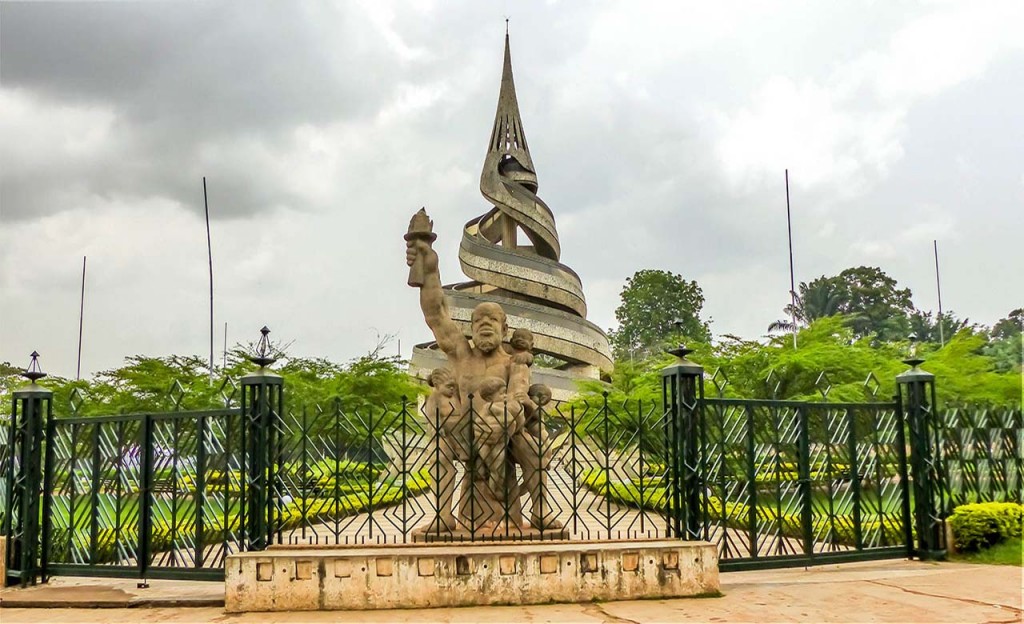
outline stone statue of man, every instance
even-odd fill
[[[506,316],[499,304],[488,302],[482,303],[475,308],[471,317],[472,344],[452,319],[443,293],[438,264],[438,256],[432,247],[433,237],[407,236],[407,263],[417,274],[417,280],[410,279],[410,284],[419,287],[421,309],[440,349],[446,354],[454,374],[461,405],[464,410],[470,408],[469,395],[476,394],[483,379],[497,377],[510,385],[508,395],[508,408],[510,412],[523,409],[514,397],[520,387],[523,395],[529,386],[529,379],[518,379],[516,373],[528,369],[524,366],[514,366],[511,356],[501,347],[508,328]],[[509,453],[512,459],[522,467],[524,483],[532,499],[531,524],[536,528],[545,530],[561,528],[561,524],[555,519],[556,512],[546,502],[546,479],[543,473],[547,468],[547,454],[541,451],[533,437],[522,431],[510,439]]]

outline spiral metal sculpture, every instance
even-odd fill
[[[586,320],[587,307],[580,278],[572,269],[560,262],[560,245],[553,213],[537,195],[537,177],[521,121],[513,78],[508,35],[506,33],[503,72],[495,120],[480,180],[481,193],[493,207],[487,212],[469,221],[464,228],[459,255],[462,270],[472,281],[444,286],[453,320],[463,325],[468,336],[471,311],[483,301],[499,303],[507,314],[509,327],[530,329],[534,335],[534,351],[550,355],[565,363],[562,367],[576,376],[597,377],[601,371],[610,371],[612,363],[607,337],[600,328]],[[529,244],[520,244],[519,233],[524,233]]]

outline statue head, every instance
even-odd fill
[[[454,397],[457,391],[457,384],[452,370],[446,367],[441,367],[433,370],[428,377],[428,385],[441,395],[449,398]]]
[[[552,398],[551,390],[546,384],[532,384],[528,390],[528,395],[533,402],[540,408],[550,402]]]
[[[510,340],[510,343],[513,348],[518,351],[530,351],[532,352],[534,339],[531,331],[524,328],[519,328],[514,331]]]
[[[475,307],[471,319],[471,327],[473,343],[477,349],[486,354],[493,352],[500,346],[508,329],[506,316],[500,305],[490,302],[484,302]]]
[[[480,399],[489,402],[499,402],[504,401],[506,397],[507,386],[506,381],[498,377],[486,377],[481,382],[478,388],[477,393]]]

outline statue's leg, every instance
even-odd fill
[[[454,453],[451,447],[445,439],[439,437],[434,448],[434,455],[430,472],[434,485],[436,512],[435,518],[429,526],[429,530],[436,533],[449,532],[457,528],[453,509],[456,474],[454,462]]]
[[[534,527],[543,530],[558,529],[563,526],[557,519],[557,511],[549,503],[547,480],[547,472],[550,459],[550,452],[544,448],[538,439],[524,432],[513,437],[511,447],[512,453],[517,463],[522,467],[524,486],[530,494],[532,500],[531,523]]]

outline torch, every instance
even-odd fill
[[[406,241],[422,240],[432,244],[436,239],[436,235],[433,231],[433,224],[425,211],[425,208],[421,208],[412,218],[407,233],[403,236]],[[422,256],[418,256],[410,267],[407,283],[409,286],[420,287],[424,286],[424,272]]]

